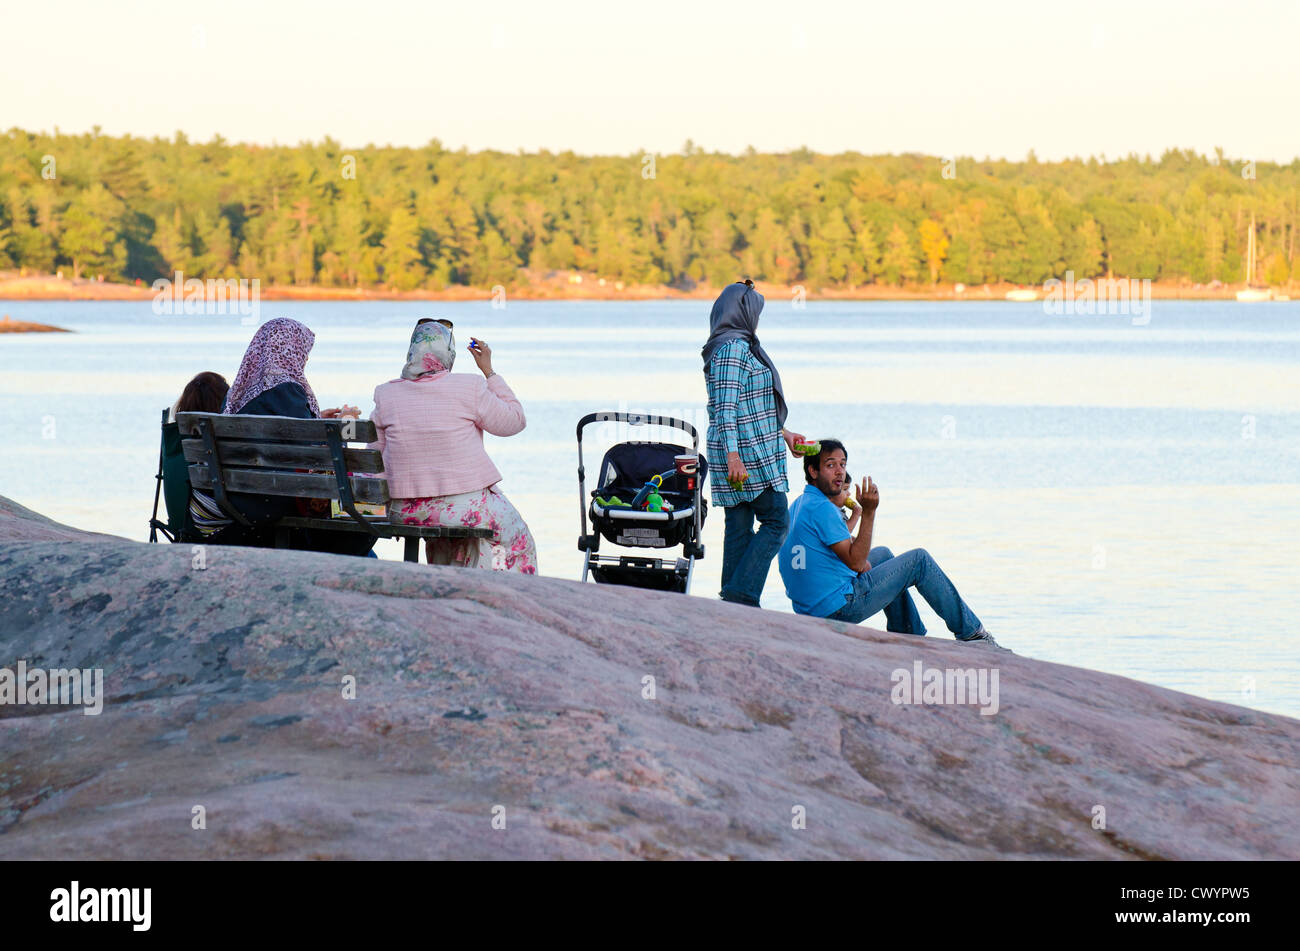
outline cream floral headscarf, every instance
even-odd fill
[[[456,355],[454,336],[451,328],[435,321],[427,321],[417,325],[412,334],[405,364],[400,377],[409,380],[419,380],[451,369]]]

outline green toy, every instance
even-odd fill
[[[651,491],[646,500],[646,511],[657,512],[662,511],[665,503],[663,497],[656,491]]]
[[[607,500],[596,495],[594,501],[603,508],[631,508],[630,504],[622,501],[616,496],[612,496]]]

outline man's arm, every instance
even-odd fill
[[[870,570],[871,566],[868,559],[871,546],[875,512],[879,501],[878,488],[867,477],[861,486],[855,486],[855,492],[861,513],[861,517],[856,535],[851,539],[845,539],[830,546],[832,550],[852,571],[859,573]]]

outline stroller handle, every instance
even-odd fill
[[[578,421],[576,431],[577,442],[581,444],[584,428],[595,422],[624,422],[630,425],[655,425],[679,429],[689,434],[693,441],[693,447],[697,452],[699,447],[698,432],[692,424],[679,418],[643,413],[633,413],[609,411],[587,414]]]

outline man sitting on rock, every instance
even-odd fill
[[[862,513],[856,536],[852,536],[838,508],[832,502],[846,482],[847,451],[839,440],[824,439],[818,454],[804,458],[805,491],[790,505],[789,532],[778,554],[779,570],[796,613],[857,623],[884,609],[888,631],[924,636],[926,630],[908,590],[914,585],[958,640],[1002,649],[962,599],[953,584],[924,549],[914,549],[896,556],[886,547],[871,548],[874,517],[879,501],[878,489],[867,476],[854,492]]]

